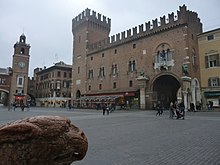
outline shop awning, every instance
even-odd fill
[[[204,92],[204,96],[207,97],[220,97],[220,91],[207,91],[209,92]]]

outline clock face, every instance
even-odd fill
[[[24,68],[25,67],[25,63],[23,62],[19,62],[18,64],[20,68]]]

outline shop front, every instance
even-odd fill
[[[139,103],[138,99],[139,101],[138,97],[134,97],[136,96],[135,92],[122,92],[124,93],[106,94],[102,94],[86,95],[82,96],[75,100],[73,102],[74,107],[81,108],[88,108],[97,109],[101,109],[102,105],[104,104],[110,106],[110,105],[113,106],[117,109],[129,109],[133,107],[138,108]]]
[[[213,107],[219,108],[220,106],[220,90],[216,90],[218,91],[206,91],[204,92],[205,102],[206,105],[202,104],[207,107],[204,108],[208,108],[209,104],[212,104]]]

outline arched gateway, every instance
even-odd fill
[[[177,95],[179,88],[180,90],[181,85],[179,81],[174,76],[170,75],[162,75],[158,77],[153,81],[152,90],[154,94],[154,101],[160,101],[166,109],[167,108],[168,108],[171,101],[173,102],[177,101]]]

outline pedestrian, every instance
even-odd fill
[[[31,103],[27,102],[27,111],[31,110],[30,109],[30,104]]]
[[[159,100],[156,106],[156,110],[157,110],[156,116],[159,115],[160,117],[161,113],[161,105]]]
[[[72,106],[70,101],[69,100],[68,107],[70,111],[72,107]]]
[[[110,107],[110,105],[107,105],[106,109],[107,113],[107,115],[109,115]]]
[[[106,105],[104,103],[102,106],[103,111],[103,115],[105,115],[106,107]]]
[[[190,103],[190,110],[193,112],[195,112],[195,107],[194,103]]]
[[[170,117],[172,120],[175,115],[175,103],[174,105],[172,101],[170,104],[169,111],[170,109]]]
[[[22,111],[24,111],[25,106],[23,102],[21,102],[20,105]]]
[[[213,101],[210,101],[210,110],[214,110],[213,107]]]
[[[183,121],[185,117],[185,106],[183,100],[179,105],[179,114],[177,115],[177,119],[182,117]]]
[[[16,106],[16,102],[13,102],[13,110],[15,111]]]

